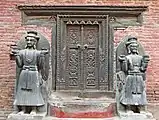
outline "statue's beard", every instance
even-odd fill
[[[128,54],[138,54],[138,50],[136,49],[129,49],[128,47]]]
[[[30,48],[36,49],[36,45],[27,44],[25,48],[27,48],[32,49]]]
[[[138,50],[134,49],[136,50],[131,50],[131,52],[135,54],[135,53],[138,54]]]

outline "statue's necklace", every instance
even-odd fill
[[[35,50],[26,50],[25,53],[25,58],[27,63],[31,63],[34,59],[34,54],[35,56],[34,51]]]

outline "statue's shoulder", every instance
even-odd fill
[[[131,59],[135,58],[142,59],[143,57],[143,56],[136,54],[138,55],[134,55],[130,54],[126,56],[127,59]]]
[[[41,53],[41,50],[39,50],[35,49],[34,51],[38,57]]]
[[[142,55],[138,55],[137,54],[138,58],[142,59],[144,57]]]
[[[19,51],[20,56],[21,55],[25,53],[26,49],[22,49],[20,50]]]
[[[129,54],[125,56],[127,60],[132,58],[132,56],[133,55]]]

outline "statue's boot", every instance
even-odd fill
[[[24,108],[23,106],[21,111],[16,114],[21,115],[25,114],[26,110],[25,106]]]
[[[141,114],[146,114],[146,111],[140,111]]]
[[[23,111],[21,111],[16,114],[21,115],[22,115],[26,112]]]
[[[126,112],[129,114],[133,114],[134,113],[131,109],[131,106],[128,105],[126,108]]]
[[[142,114],[146,114],[146,110],[145,106],[140,106],[139,108],[140,110],[141,115]]]
[[[33,107],[31,113],[30,111],[30,115],[36,115],[37,113],[36,107]]]
[[[135,113],[131,110],[127,110],[126,112],[129,114]]]

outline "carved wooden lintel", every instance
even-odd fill
[[[52,26],[55,22],[56,15],[66,15],[66,17],[70,15],[78,15],[82,17],[83,17],[83,15],[89,16],[90,15],[108,15],[110,18],[110,22],[111,22],[113,27],[116,28],[120,28],[130,26],[135,26],[142,25],[142,13],[147,10],[148,7],[146,6],[109,6],[85,5],[69,5],[65,6],[59,5],[50,6],[30,5],[21,5],[17,7],[22,13],[23,24],[28,25],[32,24],[36,25],[47,26]]]

